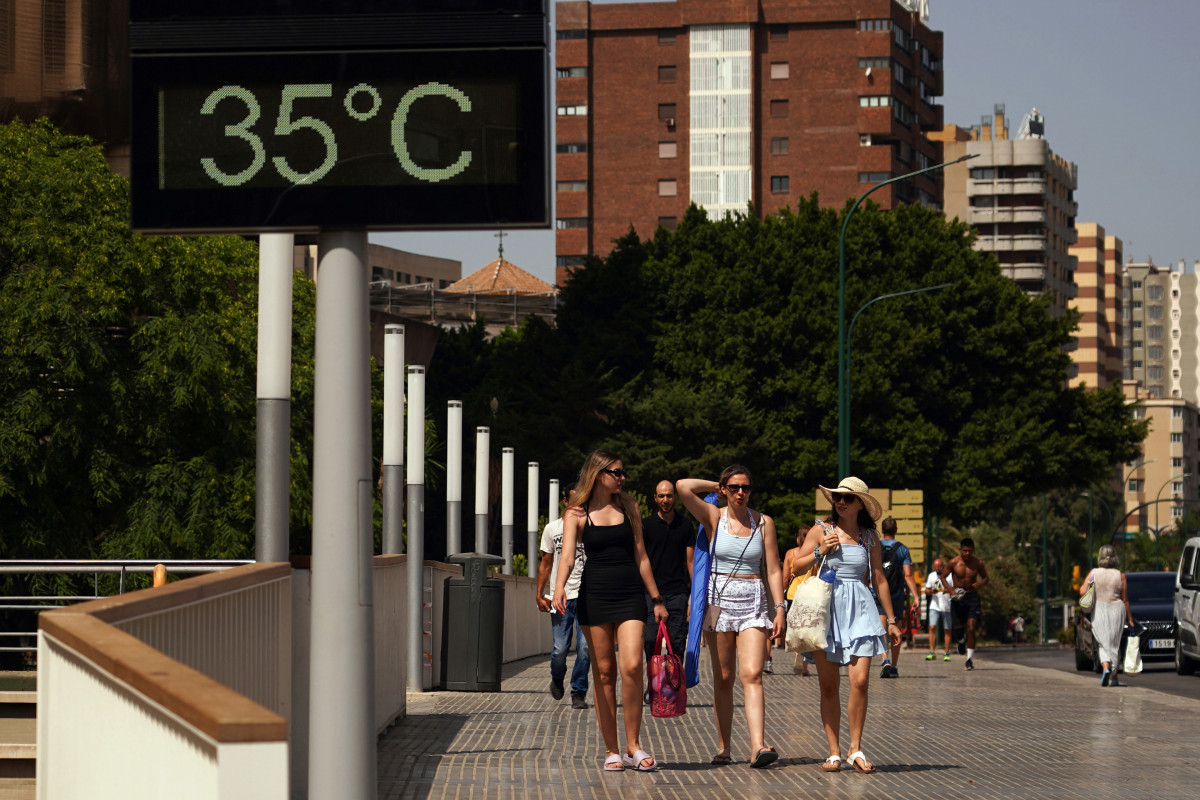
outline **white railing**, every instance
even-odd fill
[[[291,661],[284,656],[290,635],[290,604],[286,602],[290,568],[285,564],[260,564],[42,614],[39,625],[37,793],[40,800],[90,800],[128,796],[132,780],[145,787],[160,787],[174,798],[205,800],[236,798],[282,800],[288,797],[288,747],[285,717],[134,636],[142,632],[186,658],[192,657],[286,709],[288,694],[267,689],[267,682],[249,673],[270,670],[286,688]],[[234,661],[251,662],[249,666],[221,667],[192,648],[205,641]],[[239,657],[236,647],[253,636],[267,640]],[[173,619],[175,630],[165,634],[152,620],[157,616]]]

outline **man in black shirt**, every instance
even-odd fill
[[[688,519],[675,511],[675,490],[672,482],[663,479],[656,487],[654,501],[659,510],[642,521],[643,538],[645,547],[659,591],[665,603],[669,615],[666,622],[673,652],[683,660],[688,630],[688,611],[696,534],[696,529]],[[645,647],[647,659],[653,654],[658,627],[654,617],[654,605],[646,594],[647,620],[644,631]]]

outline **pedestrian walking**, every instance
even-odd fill
[[[908,547],[896,539],[898,525],[890,515],[880,522],[882,566],[891,600],[891,607],[899,621],[903,621],[902,630],[910,631],[907,596],[910,592],[915,602],[920,595],[915,582],[911,554]],[[890,657],[885,653],[880,674],[880,678],[897,678],[900,652],[900,642],[891,645]],[[881,625],[886,626],[886,619],[878,596],[876,604],[881,616]]]
[[[960,632],[965,625],[965,639],[959,639],[959,653],[966,656],[965,667],[968,671],[975,669],[973,659],[975,647],[977,625],[982,621],[982,614],[979,590],[989,582],[986,567],[981,560],[974,556],[974,543],[972,538],[966,537],[960,541],[960,555],[952,559],[947,566],[953,580],[954,592],[951,604],[953,625]]]
[[[1091,584],[1095,584],[1095,598],[1092,620],[1092,633],[1099,652],[1102,669],[1101,686],[1106,687],[1119,685],[1117,660],[1125,621],[1133,628],[1134,622],[1128,598],[1127,583],[1124,573],[1119,569],[1119,560],[1112,545],[1103,545],[1098,551],[1097,566],[1088,575],[1080,589],[1081,596],[1086,593]]]
[[[552,601],[559,563],[562,553],[563,521],[561,517],[545,525],[538,548],[542,554],[539,565],[536,588],[537,604],[540,611],[550,613],[553,639],[550,664],[551,678],[549,692],[556,701],[563,697],[567,655],[574,634],[576,654],[570,682],[572,708],[586,709],[590,662],[586,638],[576,618],[577,599],[585,558],[583,543],[577,541],[575,561],[565,584],[566,600],[565,612],[561,614],[553,610]],[[572,483],[567,486],[567,501],[569,505],[576,484]]]
[[[1012,621],[1013,633],[1013,643],[1015,648],[1019,644],[1024,643],[1025,619],[1022,613],[1018,612]]]
[[[581,469],[575,493],[564,516],[563,549],[555,585],[553,608],[561,614],[566,612],[566,583],[578,541],[583,543],[585,558],[576,609],[578,622],[582,625],[591,660],[597,718],[606,749],[604,771],[621,771],[626,767],[652,772],[659,764],[640,744],[643,685],[643,629],[646,615],[642,587],[654,598],[656,622],[669,618],[657,588],[642,540],[641,521],[637,503],[622,490],[627,475],[620,457],[613,453],[599,449],[590,454]],[[616,687],[618,671],[621,678],[622,699],[626,745],[624,753],[620,752],[616,720]]]
[[[656,512],[642,520],[642,532],[644,544],[657,587],[669,614],[667,621],[669,638],[673,652],[682,658],[686,650],[689,605],[696,535],[696,528],[685,516],[676,512],[676,500],[674,484],[666,479],[656,485],[654,497]],[[650,595],[645,594],[646,622],[644,633],[645,656],[648,660],[654,651],[657,629],[654,619],[654,604]]]
[[[783,598],[781,575],[774,521],[769,516],[753,510],[748,505],[753,486],[748,468],[733,464],[723,470],[718,481],[684,478],[677,483],[678,494],[686,509],[708,531],[712,531],[710,576],[705,638],[712,659],[714,679],[713,700],[719,745],[711,763],[721,766],[732,762],[733,685],[736,673],[743,690],[746,721],[750,740],[750,767],[765,767],[779,758],[775,747],[765,744],[765,700],[761,675],[770,640],[784,634],[786,604],[781,600],[770,609],[765,577],[772,597]],[[719,508],[703,501],[699,495],[716,491],[726,504]]]
[[[793,563],[794,572],[806,571],[822,559],[835,573],[826,647],[813,653],[820,685],[820,710],[830,755],[821,766],[827,772],[840,771],[842,760],[840,742],[840,665],[846,665],[850,684],[847,712],[850,731],[848,764],[860,773],[874,773],[876,767],[862,752],[862,735],[866,717],[871,659],[899,643],[900,631],[882,567],[881,548],[873,523],[882,515],[882,508],[861,479],[846,476],[834,489],[818,487],[833,507],[828,517],[809,528],[800,553]],[[885,610],[886,632],[878,615],[870,583]]]
[[[949,572],[943,559],[937,557],[933,563],[933,570],[926,579],[924,590],[929,599],[929,652],[925,659],[931,661],[936,659],[937,630],[940,624],[943,633],[944,641],[943,662],[951,662],[950,648],[952,623],[951,618],[951,600],[953,592],[953,579]]]

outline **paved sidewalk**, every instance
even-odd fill
[[[740,690],[735,690],[734,765],[710,766],[716,738],[706,662],[702,684],[689,690],[689,711],[683,718],[644,720],[642,743],[663,765],[657,773],[602,773],[603,746],[593,710],[572,710],[568,698],[555,702],[548,693],[548,656],[505,664],[503,693],[437,692],[408,696],[408,717],[379,740],[379,798],[455,798],[459,800],[563,800],[658,798],[677,800],[804,797],[905,799],[986,798],[1195,798],[1200,784],[1200,704],[1138,687],[1136,675],[1125,686],[1102,690],[1094,676],[988,662],[986,652],[977,653],[975,670],[967,673],[959,656],[950,663],[923,661],[923,653],[904,652],[898,680],[878,680],[878,658],[872,672],[864,750],[880,770],[873,775],[821,772],[819,765],[827,754],[819,717],[817,679],[791,674],[791,655],[776,650],[776,674],[764,676],[767,700],[767,740],[782,756],[770,769],[751,770]],[[843,716],[843,757],[849,733]]]

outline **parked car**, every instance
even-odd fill
[[[1200,536],[1194,536],[1186,542],[1175,578],[1173,618],[1177,632],[1174,651],[1175,667],[1178,674],[1185,675],[1193,673],[1200,664]]]
[[[1176,651],[1176,628],[1173,605],[1175,597],[1176,576],[1168,572],[1126,572],[1127,590],[1136,631],[1140,638],[1139,649],[1144,662],[1173,659]],[[1101,667],[1091,628],[1092,612],[1077,608],[1075,624],[1075,655],[1076,669],[1082,671],[1091,669],[1099,674]],[[1123,663],[1128,634],[1127,630],[1122,637],[1118,659],[1118,671],[1123,671]]]

